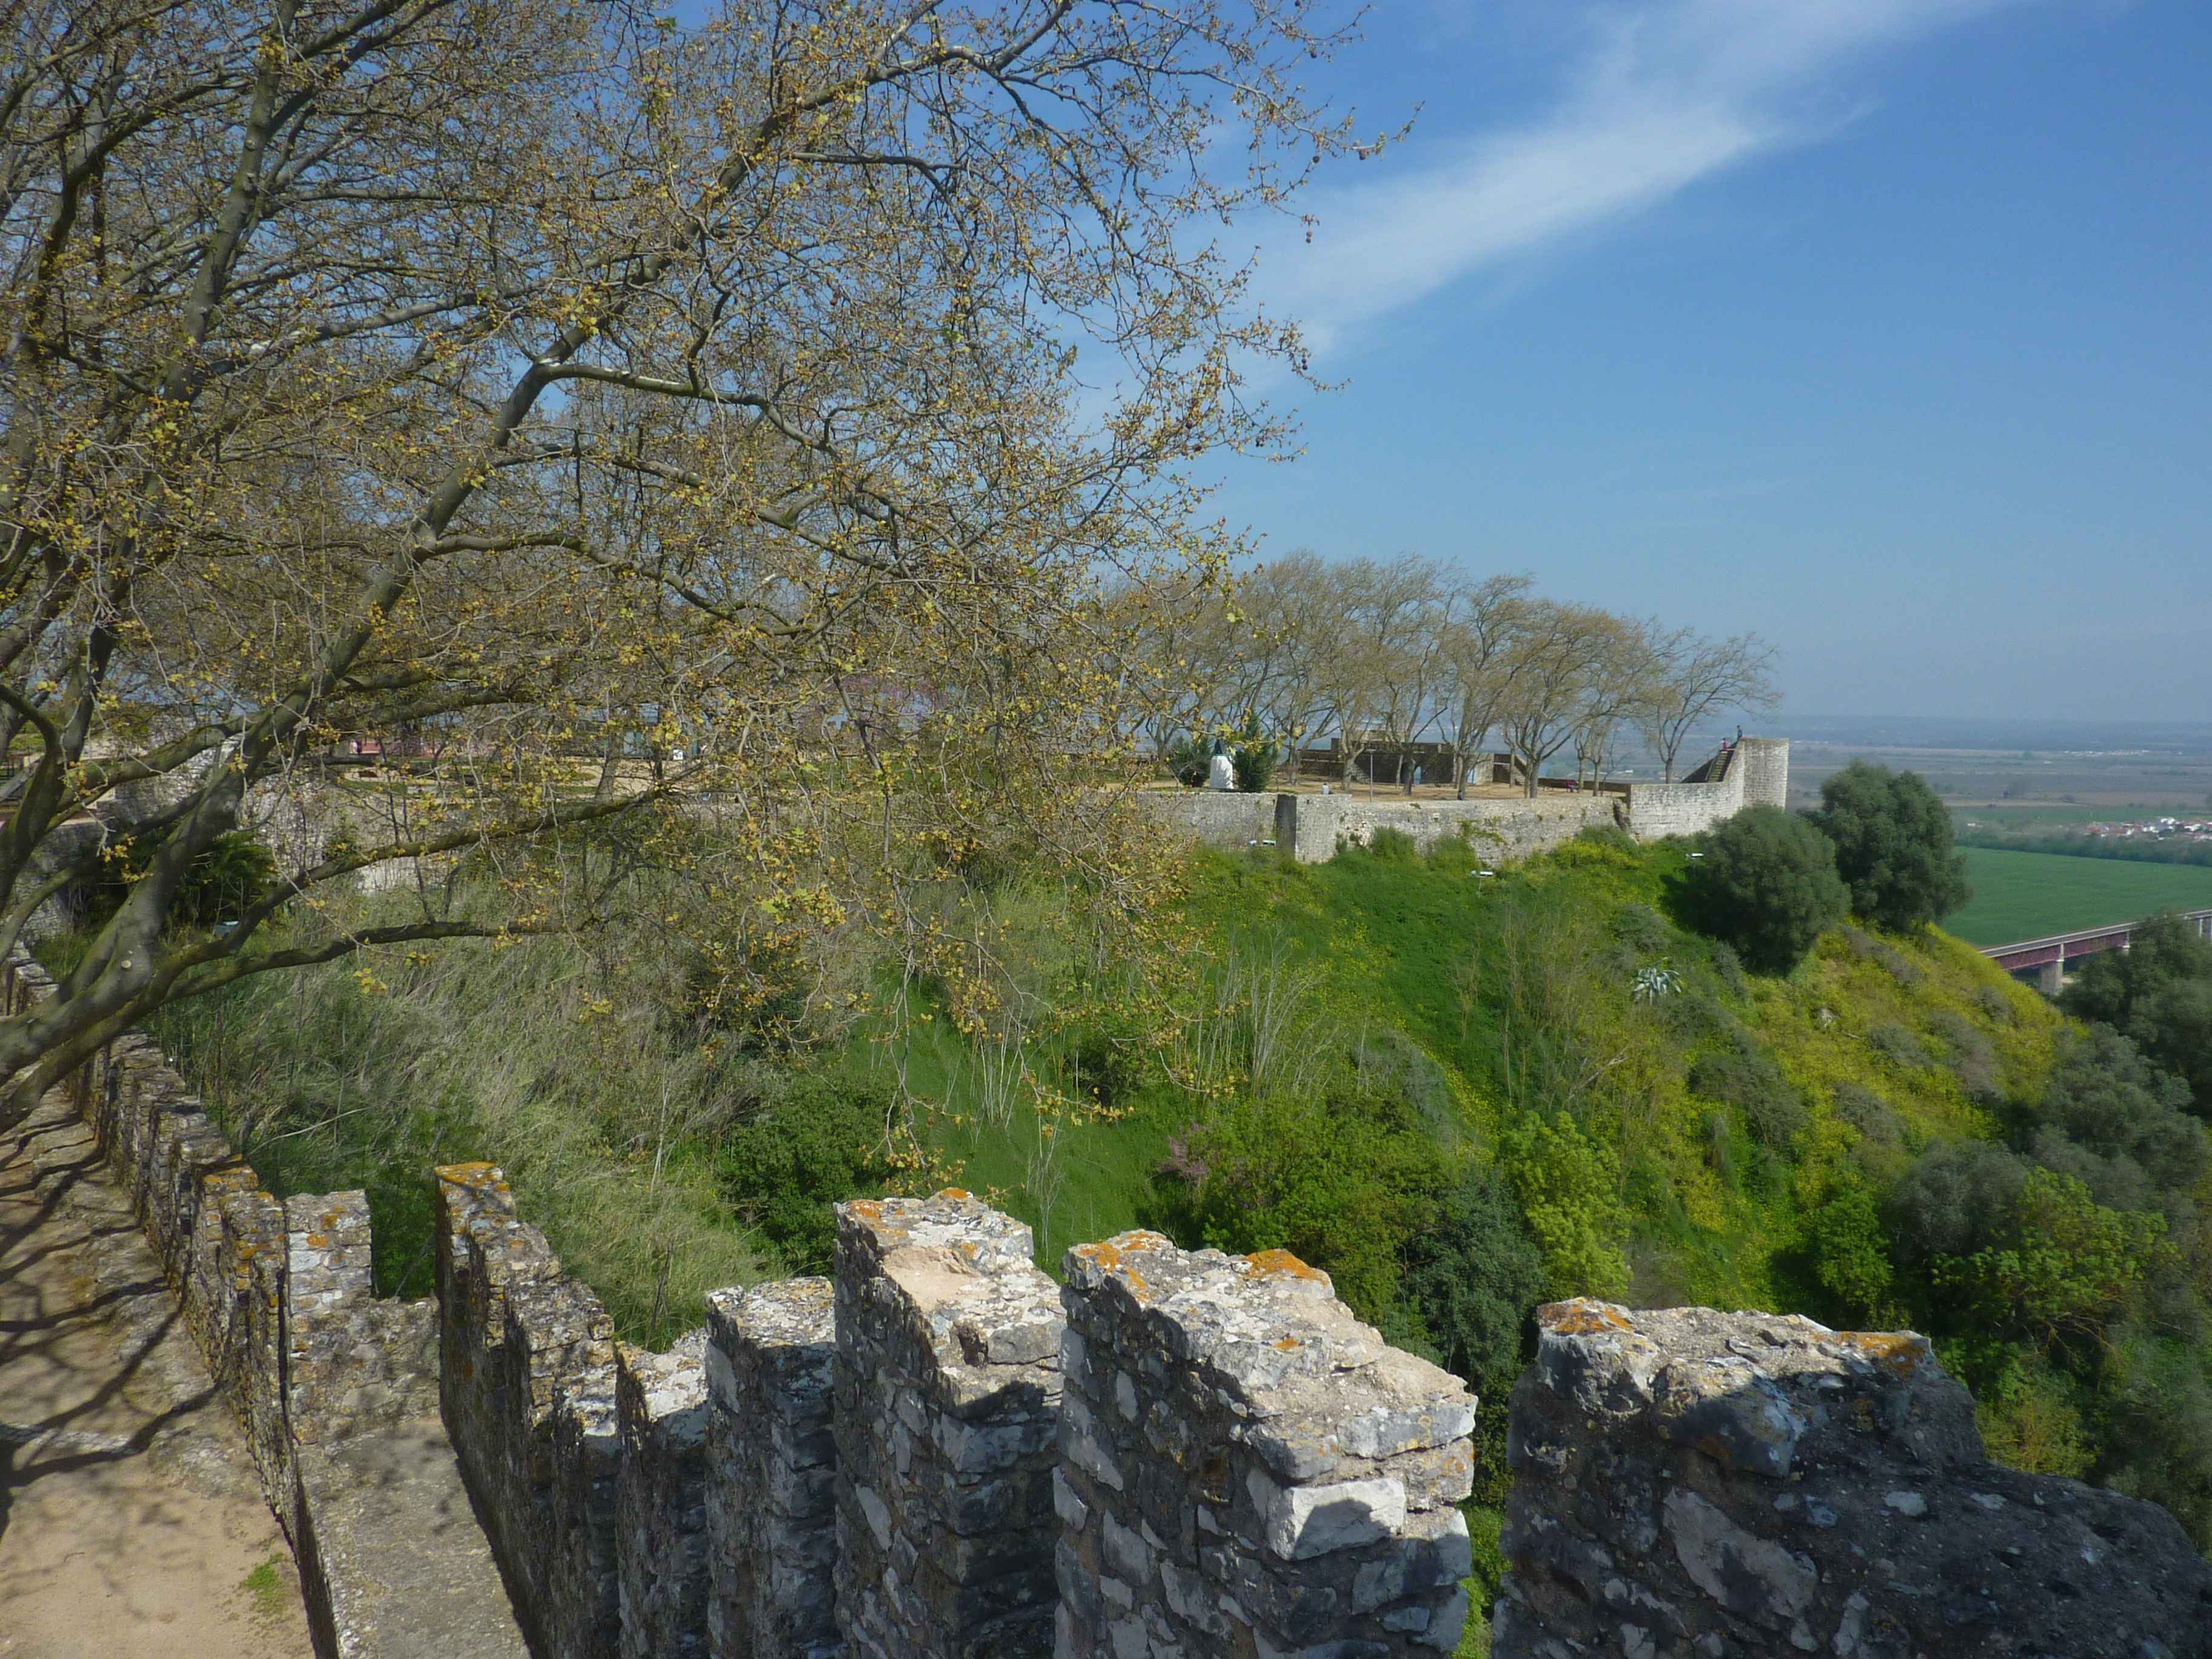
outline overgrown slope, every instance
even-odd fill
[[[389,987],[338,969],[245,984],[161,1027],[279,1185],[368,1184],[392,1258],[379,1276],[420,1289],[424,1164],[466,1152],[507,1163],[530,1213],[634,1334],[665,1341],[713,1282],[824,1264],[830,1199],[957,1182],[1031,1222],[1048,1268],[1069,1244],[1140,1224],[1229,1249],[1284,1246],[1328,1268],[1362,1316],[1467,1374],[1484,1395],[1487,1480],[1472,1510],[1479,1540],[1493,1538],[1503,1474],[1501,1409],[1535,1301],[1570,1294],[1806,1312],[1834,1324],[1919,1324],[1982,1395],[1992,1449],[2029,1467],[2088,1475],[2166,1498],[2203,1541],[2212,1515],[2212,1394],[2205,1386],[2203,1132],[2166,1083],[2133,1079],[2131,1052],[2095,1048],[2046,1002],[1950,937],[1834,931],[1786,978],[1756,975],[1676,919],[1691,848],[1595,836],[1494,874],[1455,844],[1422,856],[1396,843],[1301,867],[1265,854],[1194,854],[1146,950],[1116,952],[1079,939],[1053,887],[1011,882],[987,901],[1015,983],[988,1017],[955,1020],[921,984],[915,1021],[857,1025],[810,1053],[763,1051],[679,1018],[683,963],[631,964],[553,941],[410,962]],[[2116,1077],[2122,1092],[2098,1104],[2081,1091]]]

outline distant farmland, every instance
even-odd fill
[[[1968,847],[1963,849],[1975,890],[1972,902],[1944,921],[1944,929],[1975,945],[1995,945],[2134,920],[2165,906],[2187,909],[2212,908],[2212,868],[2129,863],[2109,860]]]

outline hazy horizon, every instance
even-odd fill
[[[1409,142],[1328,173],[1309,202],[1319,228],[1237,226],[1224,247],[1261,246],[1260,298],[1310,323],[1316,373],[1344,390],[1301,398],[1307,453],[1293,465],[1230,464],[1218,507],[1275,555],[1304,544],[1330,555],[1425,554],[1481,570],[1528,570],[1553,595],[1772,641],[1790,706],[1941,709],[1945,719],[2126,719],[2144,707],[2212,713],[2212,583],[2209,583],[2212,416],[2212,9],[2173,0],[1412,0],[1370,15],[1366,40],[1313,79],[1374,132],[1421,110]]]

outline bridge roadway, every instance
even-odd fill
[[[2067,963],[2075,959],[2114,949],[2129,949],[2133,921],[1984,948],[1981,952],[2018,977],[2034,971],[2039,988],[2053,995],[2061,988]],[[2203,937],[2212,938],[2212,908],[2181,913]]]

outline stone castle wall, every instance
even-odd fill
[[[1470,1557],[1467,1524],[1455,1505],[1471,1489],[1474,1401],[1456,1377],[1414,1356],[1388,1348],[1332,1295],[1328,1278],[1279,1251],[1248,1257],[1183,1252],[1155,1233],[1135,1232],[1071,1251],[1060,1361],[1066,1388],[1056,1480],[1060,1659],[1162,1659],[1215,1652],[1372,1654],[1453,1649],[1463,1626]]]
[[[1834,1332],[1806,1319],[1684,1309],[1644,1313],[1583,1300],[1540,1309],[1539,1359],[1513,1392],[1510,1437],[1515,1480],[1503,1542],[1510,1571],[1493,1620],[1495,1659],[1562,1659],[1581,1655],[1742,1659],[1798,1653],[1869,1659],[1963,1655],[2081,1659],[2206,1659],[2212,1655],[2212,1570],[2162,1508],[2063,1479],[2024,1475],[1987,1462],[1967,1392],[1942,1370],[1922,1337]]]
[[[587,1291],[564,1291],[557,1265],[488,1165],[440,1171],[444,1385],[456,1444],[540,1659],[644,1654],[921,1659],[1301,1654],[1379,1659],[1451,1650],[1465,1618],[1466,1529],[1454,1504],[1468,1490],[1473,1401],[1455,1378],[1384,1344],[1335,1300],[1326,1277],[1287,1258],[1190,1255],[1146,1234],[1072,1253],[1064,1287],[1035,1268],[1029,1229],[963,1194],[840,1205],[835,1280],[800,1279],[710,1297],[708,1328],[664,1357],[604,1343]],[[585,1430],[611,1385],[619,1425],[609,1453]],[[579,1499],[611,1484],[613,1504]]]
[[[241,1418],[302,1565],[320,1651],[345,1658],[520,1659],[525,1632],[536,1658],[1194,1659],[1424,1659],[1455,1650],[1465,1618],[1473,1399],[1449,1374],[1385,1344],[1336,1300],[1326,1276],[1277,1251],[1233,1258],[1137,1232],[1070,1251],[1060,1286],[1034,1267],[1028,1229],[960,1193],[839,1206],[836,1273],[711,1295],[708,1326],[658,1354],[617,1342],[599,1299],[570,1278],[490,1165],[438,1171],[438,1303],[398,1305],[373,1297],[367,1209],[359,1193],[275,1200],[232,1155],[152,1045],[125,1039],[70,1085],[137,1202],[187,1322]],[[2212,1659],[2212,1569],[2157,1505],[1988,1462],[1967,1396],[1917,1335],[1835,1333],[1805,1319],[1571,1302],[1540,1310],[1538,1359],[1512,1397],[1506,1579],[1493,1622],[1497,1659],[1743,1659],[1800,1653],[1875,1659],[1965,1654],[2095,1659]],[[434,1511],[378,1510],[398,1438],[432,1376],[459,1468]],[[475,1548],[482,1572],[395,1589],[374,1558],[434,1564]],[[21,958],[0,975],[8,1010],[51,984]]]
[[[1273,844],[1302,863],[1326,862],[1344,845],[1368,845],[1379,830],[1405,834],[1422,850],[1453,838],[1466,837],[1473,854],[1514,861],[1561,846],[1590,827],[1618,827],[1642,842],[1697,834],[1712,828],[1749,804],[1785,805],[1789,768],[1788,741],[1745,738],[1732,753],[1699,769],[1714,775],[1671,784],[1632,783],[1587,793],[1548,787],[1534,798],[1442,800],[1410,799],[1382,789],[1375,793],[1241,794],[1190,789],[1138,791],[1133,797],[1147,816],[1190,839],[1230,849]]]

